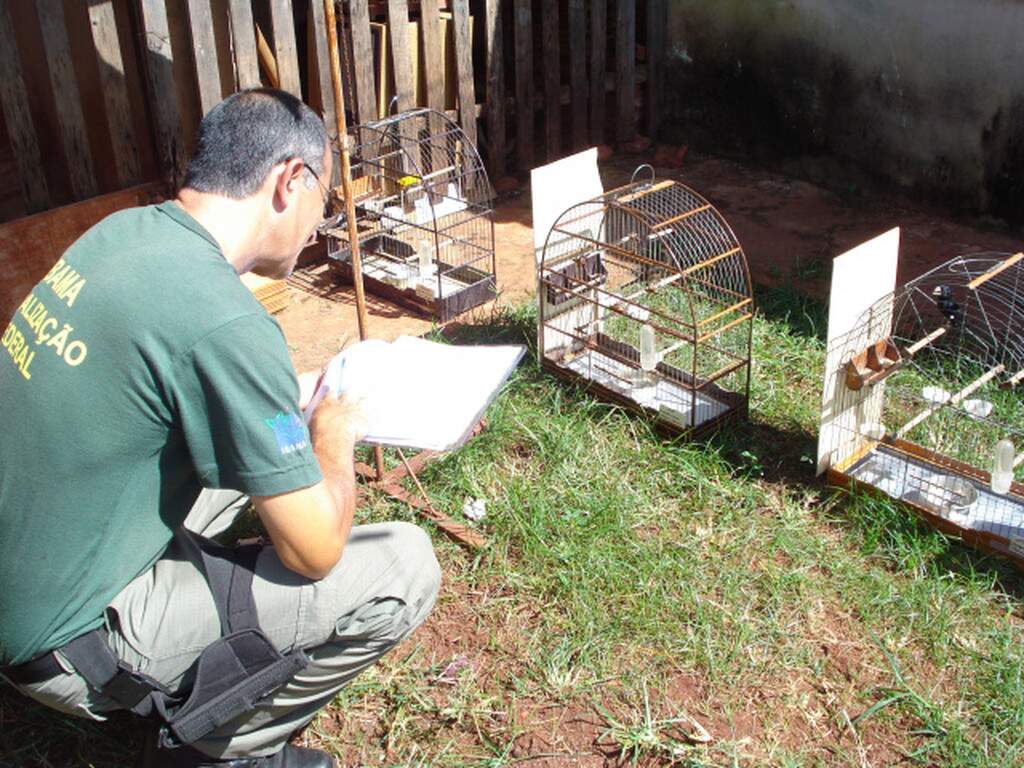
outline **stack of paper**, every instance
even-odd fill
[[[363,442],[440,451],[451,450],[466,439],[523,355],[526,348],[520,345],[494,346],[459,346],[435,343],[412,337],[403,336],[390,343],[379,340],[364,341],[342,352],[331,361],[307,410],[307,417],[324,396],[343,393],[362,398],[362,405],[369,427]]]

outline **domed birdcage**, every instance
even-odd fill
[[[1024,486],[1018,483],[1024,462],[1024,410],[1019,385],[1024,379],[1024,308],[1024,254],[980,253],[957,257],[919,277],[874,303],[848,332],[831,342],[830,357],[843,365],[831,378],[831,422],[823,452],[829,457],[829,478],[836,484],[868,486],[909,504],[934,526],[980,548],[1007,555],[1024,567]]]
[[[358,145],[352,152],[352,172],[363,281],[369,291],[407,307],[446,321],[496,296],[493,212],[493,191],[478,152],[458,125],[441,113],[430,109],[415,109],[355,128]],[[347,227],[342,217],[330,226],[328,256],[345,279],[352,279],[351,252]]]
[[[638,181],[567,209],[555,222],[547,236],[539,268],[539,356],[546,370],[584,385],[600,397],[654,417],[658,426],[675,433],[709,428],[727,416],[748,410],[751,340],[754,307],[745,253],[722,215],[703,197],[677,181],[655,181]]]

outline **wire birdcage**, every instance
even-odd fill
[[[430,109],[416,109],[356,127],[357,146],[352,153],[352,176],[364,284],[369,291],[444,322],[495,297],[496,293],[493,211],[493,191],[478,152],[458,125],[441,113]],[[328,254],[333,266],[347,279],[351,279],[351,251],[345,222],[340,220],[330,227]]]
[[[979,548],[1007,555],[1024,568],[1024,486],[1019,483],[1024,467],[1024,409],[1018,386],[1024,379],[1024,295],[1024,256],[984,252],[957,257],[910,282],[876,302],[860,318],[849,333],[832,341],[831,358],[842,361],[842,369],[833,372],[832,411],[827,450],[830,481],[842,485],[863,484],[909,504],[934,526]]]
[[[679,433],[707,428],[738,412],[746,413],[749,397],[751,337],[754,308],[748,267],[742,248],[721,214],[703,197],[677,181],[657,181],[653,178],[632,183],[571,207],[557,219],[547,235],[539,268],[539,357],[546,370],[582,384],[602,398],[653,416],[660,429]]]

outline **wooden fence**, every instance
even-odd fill
[[[153,181],[163,181],[170,191],[180,176],[201,116],[223,97],[246,86],[274,85],[294,93],[328,116],[334,114],[322,0],[39,0],[34,3],[0,0],[0,221]],[[351,125],[421,104],[449,112],[480,145],[494,178],[523,171],[593,143],[629,141],[639,131],[655,135],[659,122],[666,0],[345,0],[337,6],[341,34],[344,89]]]

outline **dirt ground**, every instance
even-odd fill
[[[827,298],[832,257],[895,226],[903,228],[898,282],[903,283],[958,254],[990,250],[1015,252],[1021,248],[1021,238],[1011,238],[1005,229],[982,219],[956,219],[942,213],[920,207],[907,198],[858,192],[841,195],[810,183],[690,151],[681,170],[655,169],[659,178],[673,178],[687,184],[715,205],[733,228],[747,255],[754,283],[767,286],[789,285],[799,291],[823,300]],[[345,343],[358,339],[353,288],[338,284],[324,262],[300,269],[291,279],[292,304],[277,316],[287,336],[295,365],[301,371],[319,367]],[[535,288],[531,205],[528,182],[498,202],[495,213],[495,237],[499,299],[459,319],[464,322],[489,315],[495,306],[516,306],[533,297]],[[368,294],[368,330],[370,337],[391,339],[403,334],[419,335],[431,329],[434,323]],[[653,155],[618,155],[600,166],[605,189],[626,183],[637,165],[653,162]]]

